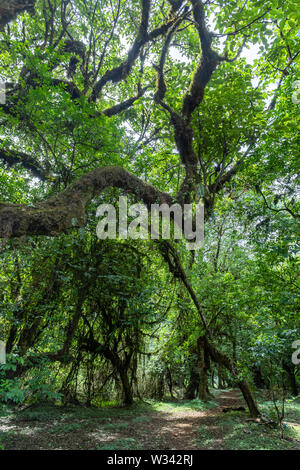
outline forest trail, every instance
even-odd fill
[[[159,436],[159,440],[165,444],[164,447],[165,450],[178,450],[182,449],[186,450],[207,449],[223,449],[223,440],[224,428],[220,425],[220,421],[224,415],[223,410],[224,407],[238,407],[243,406],[243,402],[239,397],[239,392],[235,390],[223,391],[217,398],[218,406],[212,409],[203,411],[183,410],[182,408],[175,412],[161,412],[158,416],[154,415],[148,426],[149,436]],[[199,428],[210,434],[210,439],[213,440],[213,447],[202,447],[197,441],[199,434]]]
[[[207,404],[204,409],[198,409],[193,402],[178,400],[160,403],[156,409],[150,404],[144,404],[145,408],[136,407],[130,408],[91,408],[79,407],[61,408],[57,407],[43,408],[32,408],[26,411],[12,412],[5,416],[0,417],[0,433],[5,449],[45,450],[50,449],[93,449],[106,450],[129,449],[185,450],[200,449],[223,449],[225,430],[223,421],[226,414],[221,411],[223,407],[241,406],[241,401],[236,390],[218,392],[214,401]]]
[[[24,410],[10,409],[0,414],[0,449],[11,450],[134,450],[146,449],[153,450],[189,450],[260,449],[264,450],[288,448],[300,449],[300,440],[281,441],[278,437],[278,431],[268,430],[256,423],[248,423],[248,411],[234,411],[224,413],[222,409],[240,407],[245,405],[238,390],[220,391],[215,390],[213,400],[207,403],[196,400],[169,400],[164,402],[138,403],[130,408],[107,406],[101,408],[70,405],[65,407],[44,404],[31,407]],[[294,423],[296,417],[294,408],[286,417]]]

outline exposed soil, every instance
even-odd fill
[[[242,405],[238,392],[234,391],[223,392],[218,398],[219,406],[213,409],[203,411],[181,410],[175,412],[169,413],[164,412],[159,414],[159,416],[153,416],[152,422],[148,424],[149,435],[158,435],[165,444],[164,450],[186,450],[207,449],[207,447],[201,447],[197,444],[198,428],[202,426],[206,426],[214,438],[214,449],[223,449],[223,430],[219,423],[219,416],[222,415],[222,409],[225,407],[234,407]]]

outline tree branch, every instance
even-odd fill
[[[220,61],[220,57],[211,47],[212,39],[212,35],[208,30],[205,23],[205,14],[203,4],[201,0],[191,0],[193,10],[193,14],[201,45],[201,57],[200,64],[194,74],[194,76],[189,89],[183,100],[182,113],[188,122],[190,121],[192,113],[199,105],[202,101],[204,96],[204,90],[218,64]]]
[[[174,204],[174,199],[169,195],[159,190],[120,167],[111,166],[111,167],[98,168],[86,174],[73,183],[70,187],[55,196],[33,206],[12,204],[8,203],[0,203],[0,237],[5,239],[13,237],[19,237],[25,235],[43,235],[54,236],[75,226],[77,227],[85,225],[86,221],[85,213],[87,204],[105,189],[109,187],[121,188],[135,195],[149,207],[155,203],[166,203],[170,205]]]
[[[144,45],[149,42],[166,33],[176,20],[176,17],[172,14],[164,24],[148,33],[148,29],[150,6],[150,0],[141,0],[142,4],[142,12],[139,30],[136,38],[127,55],[126,60],[122,62],[119,66],[106,71],[105,73],[95,85],[91,97],[91,101],[96,101],[105,85],[109,82],[117,83],[123,80],[128,76],[138,57]]]
[[[4,28],[9,22],[13,20],[21,13],[25,11],[34,12],[34,9],[36,0],[0,0],[0,31],[4,29]]]
[[[145,88],[139,89],[137,95],[126,100],[102,111],[102,113],[109,117],[116,115],[130,108],[139,98],[143,96],[149,87],[150,86],[146,86]]]
[[[47,181],[51,176],[36,160],[29,155],[25,153],[18,151],[12,150],[0,149],[0,159],[6,163],[9,168],[14,165],[20,165],[27,170],[29,170],[34,176],[38,178],[42,181]]]
[[[300,214],[295,212],[294,212],[284,204],[284,207],[282,208],[277,209],[273,207],[270,206],[266,198],[261,189],[257,188],[259,193],[262,197],[267,208],[273,212],[277,213],[285,211],[289,213],[293,218],[300,218]]]

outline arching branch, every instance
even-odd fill
[[[18,237],[26,235],[43,235],[54,236],[73,227],[85,226],[86,220],[86,207],[93,197],[99,194],[105,189],[109,187],[121,188],[135,195],[149,207],[155,203],[166,203],[172,205],[174,201],[172,197],[140,179],[121,167],[112,166],[110,167],[98,168],[86,174],[73,183],[70,187],[55,196],[33,206],[12,204],[8,203],[0,203],[0,237],[5,239],[13,237]]]
[[[34,8],[35,6],[36,0],[0,0],[0,31],[11,21],[15,19],[19,14],[25,11],[34,12]]]

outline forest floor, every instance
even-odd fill
[[[247,420],[249,416],[247,411],[231,411],[224,413],[223,408],[245,406],[238,391],[229,391],[215,391],[211,401],[204,403],[197,399],[192,401],[172,400],[161,402],[140,403],[131,408],[107,406],[100,408],[77,406],[64,407],[45,405],[34,406],[19,412],[7,407],[0,411],[0,449],[9,450],[57,450],[87,449],[94,450],[137,450],[141,449],[162,450],[197,450],[212,449],[221,450],[256,449],[260,450],[285,449],[300,449],[300,404],[295,402],[286,403],[285,439],[279,439],[279,429],[272,429],[261,424]],[[272,403],[260,400],[260,406],[265,411],[270,411]]]

